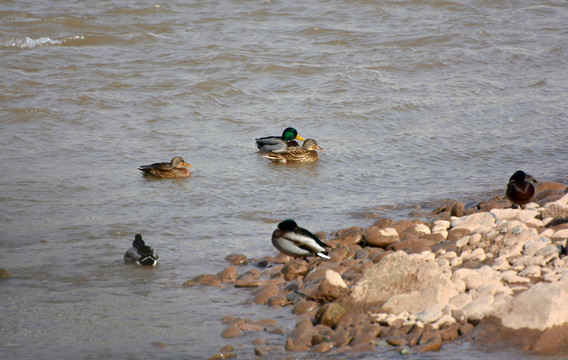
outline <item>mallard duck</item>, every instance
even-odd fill
[[[135,263],[139,265],[150,266],[155,266],[158,262],[158,255],[153,249],[153,248],[145,244],[140,234],[136,234],[131,248],[128,249],[124,255],[124,263]]]
[[[304,228],[298,227],[295,221],[290,218],[279,223],[277,228],[272,235],[272,244],[282,253],[286,255],[297,257],[318,256],[325,259],[330,259],[325,248],[330,248],[330,246],[324,243],[316,236]]]
[[[511,177],[507,185],[506,192],[506,196],[508,200],[512,203],[521,207],[521,210],[524,205],[533,201],[536,196],[538,192],[538,184],[537,180],[530,175],[526,174],[524,171],[518,170]]]
[[[299,136],[296,129],[291,127],[288,127],[283,131],[282,136],[273,136],[263,137],[255,139],[256,145],[260,151],[267,152],[278,152],[283,150],[291,146],[300,146],[294,139],[303,140],[305,139]]]
[[[295,162],[308,162],[317,161],[319,158],[319,154],[316,150],[324,151],[317,143],[315,139],[306,139],[301,147],[299,146],[295,146],[289,147],[279,152],[271,152],[267,155],[263,156],[276,162],[288,163]]]
[[[180,157],[174,157],[170,163],[165,162],[150,164],[152,165],[142,165],[137,169],[142,172],[144,176],[150,176],[160,178],[174,178],[187,177],[191,176],[191,172],[185,167],[192,167],[188,164]]]

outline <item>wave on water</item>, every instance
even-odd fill
[[[4,47],[26,49],[33,49],[51,45],[62,45],[70,41],[79,40],[83,40],[86,38],[82,35],[74,35],[58,39],[47,37],[40,37],[35,39],[28,36],[21,38],[13,38],[7,41],[0,42],[0,46]]]

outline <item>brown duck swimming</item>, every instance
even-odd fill
[[[534,200],[538,192],[538,181],[521,170],[517,170],[510,178],[506,190],[506,197],[512,203],[521,207],[521,209],[527,204]]]
[[[142,172],[144,176],[149,176],[159,178],[178,178],[187,177],[191,176],[191,172],[185,167],[192,167],[188,164],[180,157],[174,157],[170,163],[165,162],[150,164],[152,165],[142,165],[137,169]]]
[[[299,146],[295,146],[289,147],[281,151],[277,152],[271,152],[267,155],[263,156],[276,162],[289,163],[304,162],[308,162],[317,161],[319,158],[319,154],[316,150],[324,151],[317,143],[315,139],[306,139],[301,147]]]

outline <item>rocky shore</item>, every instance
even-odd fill
[[[376,352],[377,346],[393,346],[402,354],[440,350],[444,343],[464,340],[488,344],[495,343],[541,354],[568,354],[568,261],[566,246],[568,235],[568,194],[566,185],[555,183],[542,183],[536,201],[521,209],[513,209],[508,201],[498,197],[467,208],[463,203],[453,202],[433,212],[420,214],[420,219],[396,221],[380,217],[367,229],[355,227],[315,235],[333,247],[329,260],[310,258],[310,262],[281,255],[251,260],[241,254],[230,254],[226,258],[230,265],[216,274],[203,274],[185,282],[185,286],[231,286],[242,288],[254,303],[277,308],[289,307],[298,319],[295,328],[287,331],[274,319],[256,320],[228,317],[221,319],[227,326],[221,337],[227,338],[240,337],[253,330],[258,334],[251,343],[250,355],[283,357],[284,352],[304,352],[342,354],[349,357]],[[282,335],[282,346],[267,346],[262,337],[263,332]],[[229,346],[219,350],[211,359],[236,357],[235,349]]]

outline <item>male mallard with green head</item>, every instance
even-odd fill
[[[283,150],[291,146],[298,146],[299,144],[294,139],[304,140],[298,133],[296,129],[291,127],[287,127],[283,132],[282,136],[271,136],[263,137],[255,139],[256,145],[260,151],[267,152],[278,152]]]

